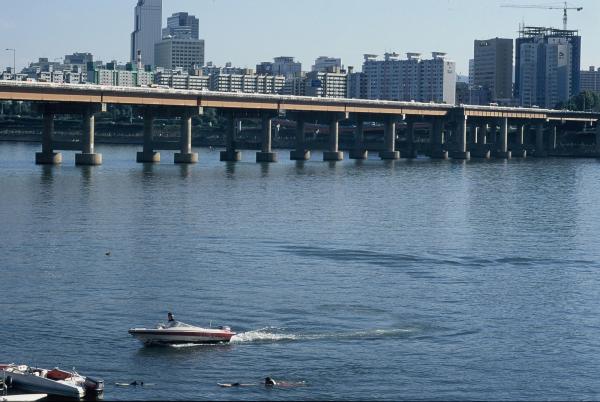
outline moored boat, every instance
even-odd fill
[[[41,368],[30,367],[25,365],[6,364],[8,365],[0,365],[0,372],[2,372],[7,383],[13,387],[28,392],[44,393],[53,396],[57,396],[80,399],[86,396],[103,394],[104,386],[104,382],[101,380],[83,376],[74,371],[68,371],[57,368],[49,370]]]

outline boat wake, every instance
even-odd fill
[[[326,340],[342,340],[365,339],[376,339],[406,336],[416,330],[412,329],[380,329],[357,331],[341,333],[307,334],[300,334],[286,333],[283,329],[272,327],[267,327],[260,329],[241,333],[236,335],[231,338],[231,343],[265,343],[284,342],[303,341]]]

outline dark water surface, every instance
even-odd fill
[[[0,143],[0,361],[52,367],[57,365],[106,379],[105,399],[552,399],[600,399],[600,164],[595,160],[556,159],[468,162],[416,160],[385,163],[375,158],[362,163],[347,160],[336,165],[321,162],[319,152],[305,165],[287,161],[288,153],[280,152],[281,163],[266,166],[253,163],[254,152],[244,152],[245,162],[231,165],[218,162],[218,153],[202,149],[198,166],[174,166],[170,152],[162,152],[163,164],[154,166],[134,164],[136,147],[100,146],[105,165],[93,168],[75,167],[72,153],[64,152],[64,166],[47,168],[32,163],[39,145]],[[230,345],[168,348],[144,348],[126,333],[132,326],[151,326],[164,319],[169,309],[182,321],[202,325],[228,324],[240,333]],[[257,382],[266,375],[290,381],[306,381],[306,387],[267,390],[261,387],[220,389],[217,382]],[[137,380],[157,385],[141,388],[118,388],[113,383]]]

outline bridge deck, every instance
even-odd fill
[[[406,115],[430,117],[444,117],[457,115],[485,119],[501,118],[534,120],[579,121],[595,122],[600,118],[600,114],[596,113],[579,112],[534,108],[464,105],[457,106],[444,104],[337,98],[323,98],[292,96],[181,90],[158,88],[126,87],[5,81],[0,81],[0,100],[81,103],[143,105],[182,107],[198,107],[278,112],[283,111],[295,112],[356,113],[375,115]]]

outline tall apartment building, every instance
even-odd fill
[[[131,35],[131,46],[130,61],[134,64],[137,60],[138,51],[141,51],[142,63],[145,65],[155,65],[154,54],[155,44],[161,40],[162,8],[162,0],[138,0],[134,13],[134,30]]]
[[[201,75],[190,75],[187,71],[182,69],[168,70],[159,69],[155,76],[155,83],[162,86],[167,86],[175,89],[196,90],[208,90],[210,77]]]
[[[488,89],[493,102],[504,99],[511,99],[513,92],[512,78],[513,64],[513,39],[494,38],[487,40],[474,40],[473,85],[480,86]]]
[[[454,104],[456,91],[456,67],[453,61],[446,60],[446,53],[432,52],[432,59],[422,59],[420,53],[407,53],[407,59],[403,61],[397,53],[386,53],[383,60],[378,60],[376,55],[364,55],[363,72],[367,81],[366,88],[366,98],[371,99],[402,101],[432,102]]]
[[[342,67],[341,58],[336,58],[324,56],[320,56],[315,60],[315,64],[312,67],[312,71],[322,72],[326,72],[331,71],[331,69],[341,69]]]
[[[92,62],[89,62],[87,68],[87,82],[93,84],[109,86],[138,87],[136,86],[148,86],[154,83],[154,73],[150,71],[141,71],[133,69],[133,64],[128,62],[126,66],[119,65],[115,62],[110,62],[103,66],[96,65]]]
[[[250,93],[273,94],[280,94],[285,84],[285,78],[282,76],[271,76],[251,74],[212,74],[210,78],[209,86],[211,91]]]
[[[314,97],[341,98],[345,98],[347,95],[347,91],[348,81],[346,72],[341,72],[339,68],[330,66],[329,71],[324,72],[320,71],[312,71],[306,74],[304,81],[305,81],[305,88],[304,95]]]
[[[168,19],[168,26],[163,30],[163,34],[167,34],[160,41],[155,44],[155,62],[156,66],[170,69],[181,68],[185,68],[189,69],[204,66],[204,40],[198,39],[198,19],[187,13],[176,13]]]
[[[579,93],[580,85],[581,38],[577,31],[538,27],[523,27],[520,31],[520,36],[516,41],[515,89],[514,93],[520,105],[525,106],[535,105],[552,108],[558,104]]]
[[[596,70],[594,66],[590,66],[587,71],[581,71],[580,80],[580,92],[589,91],[594,92],[600,95],[600,67]]]
[[[354,72],[354,67],[348,67],[347,90],[346,97],[353,99],[364,99],[368,98],[367,93],[367,84],[368,82],[366,74],[363,72]]]

